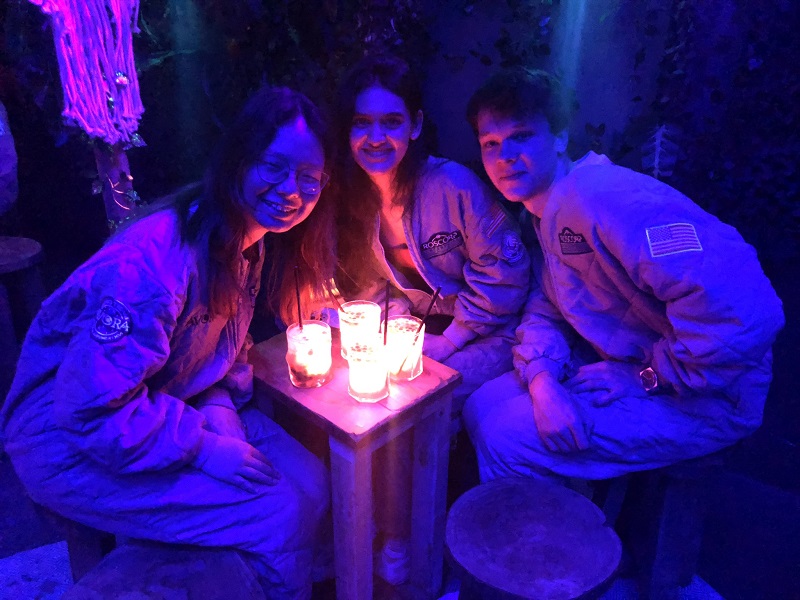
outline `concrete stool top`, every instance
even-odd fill
[[[16,237],[0,236],[0,275],[2,275],[24,269],[38,264],[42,258],[42,246],[34,240],[22,237]]]
[[[604,513],[587,498],[571,490],[552,483],[523,478],[509,478],[496,480],[476,487],[463,494],[451,507],[446,526],[446,544],[454,561],[480,584],[501,592],[500,597],[534,598],[538,600],[570,600],[587,596],[610,580],[617,568],[621,557],[621,543],[615,532],[606,525]]]

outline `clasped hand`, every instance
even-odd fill
[[[576,375],[566,381],[564,385],[569,392],[586,397],[596,406],[600,407],[608,405],[617,400],[627,397],[647,397],[638,375],[640,367],[636,364],[613,361],[604,361],[581,366]]]
[[[241,419],[236,411],[225,406],[215,405],[206,405],[199,408],[199,411],[205,416],[206,420],[205,429],[223,436],[230,436],[245,441],[246,436]]]
[[[204,463],[200,465],[200,469],[219,480],[236,486],[252,494],[257,492],[256,484],[274,485],[278,483],[281,475],[261,452],[247,442],[233,437],[223,436],[218,436],[217,442]]]
[[[547,372],[537,374],[528,388],[532,398],[534,418],[538,433],[545,447],[552,452],[571,452],[588,448],[588,438],[585,425],[572,394],[553,376]]]
[[[216,479],[236,486],[251,493],[257,493],[256,484],[276,485],[281,475],[264,455],[247,441],[241,419],[236,411],[223,406],[209,405],[200,409],[206,418],[206,429],[212,432],[216,442],[200,467],[205,472]]]

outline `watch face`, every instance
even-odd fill
[[[641,381],[645,391],[652,391],[657,387],[658,383],[658,379],[656,374],[652,368],[648,367],[640,372]]]

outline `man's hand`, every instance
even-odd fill
[[[590,399],[594,405],[599,407],[606,406],[617,400],[627,397],[641,397],[646,398],[647,394],[643,388],[638,374],[641,369],[640,365],[613,361],[605,361],[586,365],[579,368],[578,373],[565,383],[566,388],[573,394],[584,395]]]
[[[423,347],[423,354],[441,363],[457,351],[457,347],[448,339],[443,335],[426,334],[424,338]]]
[[[554,452],[571,452],[588,448],[588,440],[585,430],[585,425],[578,411],[574,400],[570,393],[549,372],[542,372],[535,376],[529,387],[529,391],[532,397],[534,417],[539,435],[547,449]]]
[[[237,412],[227,407],[215,405],[206,405],[197,409],[206,417],[206,423],[205,428],[210,431],[219,435],[233,437],[246,442],[246,436],[242,422]]]
[[[198,457],[197,467],[211,476],[219,480],[236,486],[251,493],[256,493],[257,489],[255,484],[276,485],[281,476],[265,456],[250,444],[233,437],[219,436],[212,434],[206,434],[216,438],[216,443],[212,444],[210,448],[201,449],[202,456]]]

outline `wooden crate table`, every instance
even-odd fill
[[[261,408],[269,412],[272,402],[277,402],[321,428],[327,434],[330,451],[337,598],[351,600],[372,599],[373,581],[371,522],[373,507],[372,480],[372,459],[374,452],[405,431],[411,430],[413,439],[411,583],[418,598],[435,598],[441,585],[443,558],[451,396],[461,379],[459,373],[431,359],[424,358],[424,373],[412,381],[391,385],[389,398],[374,404],[356,402],[347,392],[348,371],[346,363],[341,357],[338,339],[334,334],[332,379],[321,388],[297,389],[290,382],[285,358],[287,347],[285,335],[281,334],[255,346],[249,354],[255,373],[255,394]]]

